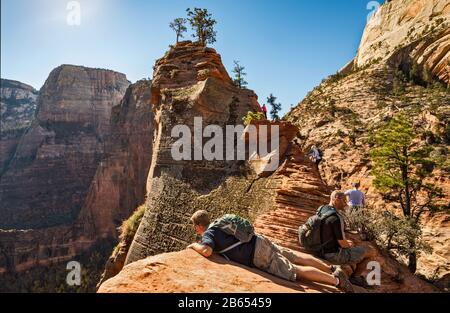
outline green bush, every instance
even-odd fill
[[[136,210],[128,219],[123,222],[120,228],[120,237],[121,239],[133,237],[137,231],[137,230],[144,215],[146,209],[145,205],[140,205]]]
[[[408,217],[398,216],[389,211],[378,211],[369,205],[368,207],[356,210],[347,210],[345,214],[345,219],[348,227],[353,230],[358,230],[365,235],[368,240],[375,241],[380,248],[397,256],[407,257],[412,253],[419,255],[420,252],[429,253],[432,251],[431,247],[422,240],[422,232],[419,224],[412,218]]]
[[[245,126],[246,126],[250,125],[252,121],[258,121],[266,119],[264,113],[260,112],[256,112],[256,113],[249,111],[242,119]]]

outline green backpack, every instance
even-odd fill
[[[244,243],[250,242],[255,234],[253,224],[252,226],[251,222],[237,215],[232,214],[228,214],[214,221],[208,228],[217,228],[221,230],[227,234],[232,235],[240,241],[218,253],[222,254]]]
[[[321,227],[323,222],[330,216],[337,215],[337,211],[332,207],[326,205],[320,207],[317,211],[315,215],[311,216],[303,225],[299,227],[299,239],[300,245],[304,247],[306,251],[313,254],[317,256],[322,256],[323,252],[323,247],[329,242],[322,242],[321,233]],[[328,210],[323,210],[325,208]]]

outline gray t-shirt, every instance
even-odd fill
[[[352,189],[345,192],[345,193],[349,198],[349,205],[352,206],[364,206],[365,198],[364,193],[359,190],[355,189]]]

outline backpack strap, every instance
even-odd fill
[[[239,241],[234,244],[224,249],[217,253],[222,254],[223,254],[233,249],[238,246],[242,245],[244,243]]]
[[[338,213],[333,209],[331,210],[330,210],[322,215],[321,218],[322,219],[324,220],[334,215],[338,216],[338,218],[340,217],[336,214]]]
[[[336,215],[337,215],[337,212],[335,208],[327,205],[322,205],[317,212],[317,215],[323,220],[331,216]],[[329,208],[323,215],[321,211],[325,207],[328,206]]]
[[[319,215],[322,209],[325,205],[321,205],[323,206],[320,206],[316,212],[317,215]]]

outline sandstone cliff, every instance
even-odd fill
[[[427,69],[434,76],[449,84],[450,66],[448,62],[450,55],[450,33],[449,29],[450,3],[445,0],[394,0],[381,6],[379,10],[368,23],[362,38],[354,64],[358,67],[362,67],[377,59],[385,61],[401,48],[408,48],[404,56],[408,56],[410,60],[403,60],[416,63],[421,68]]]
[[[1,115],[0,132],[0,175],[8,165],[14,154],[20,139],[25,130],[30,126],[33,119],[36,108],[36,103],[38,92],[31,86],[15,81],[5,79],[1,79],[0,86],[0,111]]]
[[[61,66],[53,70],[40,92],[35,120],[24,135],[8,168],[1,177],[0,186],[0,210],[1,216],[0,229],[19,229],[42,228],[72,223],[77,217],[104,150],[104,141],[110,130],[109,123],[112,107],[120,102],[128,85],[125,75],[105,70],[96,70],[73,66]]]
[[[355,62],[339,73],[330,77],[312,91],[299,105],[289,112],[285,118],[299,127],[304,149],[308,149],[312,144],[319,144],[324,151],[324,160],[321,166],[321,174],[326,184],[340,188],[349,188],[352,181],[360,181],[371,202],[380,209],[387,205],[372,185],[371,166],[368,153],[369,149],[368,139],[370,134],[395,113],[402,112],[415,117],[415,127],[422,130],[425,141],[431,132],[436,140],[432,145],[434,150],[433,155],[448,160],[448,126],[450,119],[450,98],[448,89],[444,86],[449,83],[450,41],[450,4],[446,0],[420,1],[410,1],[394,0],[382,6],[377,14],[367,25]],[[449,220],[447,214],[441,213],[432,218],[427,217],[423,219],[425,237],[435,251],[431,255],[422,254],[418,264],[418,272],[433,280],[437,280],[450,276],[450,254]],[[446,196],[442,201],[444,205],[449,203],[450,195],[450,177],[448,171],[448,162],[443,161],[435,170],[432,182],[442,188]]]
[[[217,255],[207,259],[190,250],[156,255],[126,265],[118,275],[103,282],[98,291],[103,293],[130,292],[225,292],[229,293],[244,292],[338,292],[336,289],[306,281],[294,283],[284,281],[255,269],[251,269],[228,261]],[[304,252],[298,243],[298,227],[316,211],[317,207],[327,201],[330,188],[323,183],[315,166],[304,154],[294,140],[290,144],[285,160],[278,170],[267,179],[275,196],[268,199],[269,209],[257,216],[254,221],[256,233],[264,235],[280,245],[299,251]],[[358,236],[348,234],[353,241],[360,245],[370,246],[377,250],[375,261],[379,262],[382,270],[381,285],[366,290],[355,286],[357,292],[435,292],[436,288],[412,275],[405,266],[400,264],[368,242],[361,242]],[[218,205],[212,201],[211,207]],[[160,214],[170,214],[168,211]],[[211,282],[205,285],[205,280]]]
[[[209,209],[214,217],[225,212],[236,211],[246,216],[251,216],[264,209],[266,200],[271,195],[270,188],[265,179],[256,180],[246,170],[244,162],[228,161],[175,161],[171,155],[171,147],[175,140],[171,135],[172,128],[176,125],[187,125],[193,134],[194,117],[202,117],[204,126],[213,124],[225,129],[225,125],[240,125],[242,117],[249,111],[259,110],[256,96],[252,91],[238,88],[233,85],[221,62],[220,57],[214,49],[197,46],[188,41],[174,47],[161,59],[156,62],[154,76],[152,83],[152,102],[155,118],[155,128],[152,162],[147,182],[148,196],[145,215],[128,253],[127,263],[160,253],[182,249],[195,237],[188,223],[190,215],[196,210],[202,208]]]
[[[250,91],[237,89],[231,85],[217,55],[214,50],[195,46],[190,43],[181,43],[170,50],[165,57],[157,61],[152,88],[152,104],[155,111],[155,137],[152,161],[147,187],[149,192],[145,213],[129,250],[125,266],[118,275],[103,282],[98,292],[271,292],[337,292],[333,289],[305,282],[294,284],[283,282],[272,276],[228,262],[218,256],[208,260],[190,251],[181,251],[195,239],[189,218],[195,210],[206,209],[215,217],[228,212],[236,213],[251,219],[254,223],[257,233],[262,234],[279,244],[298,251],[302,250],[298,243],[298,227],[322,205],[327,202],[332,189],[325,184],[314,164],[310,161],[301,147],[301,140],[294,139],[298,130],[287,122],[273,123],[280,127],[280,147],[281,163],[275,172],[256,174],[259,164],[252,159],[248,162],[192,161],[174,161],[170,154],[171,145],[174,141],[170,134],[171,127],[181,123],[192,126],[194,116],[202,116],[209,123],[213,123],[223,127],[227,123],[238,123],[245,110],[260,110],[256,105],[256,96]],[[378,250],[376,259],[382,266],[382,286],[373,288],[373,292],[434,291],[433,287],[410,274],[405,267]],[[128,251],[126,239],[119,246],[108,266],[114,271],[106,271],[109,277],[119,270],[123,261],[119,251]],[[234,115],[232,120],[230,106],[234,101]],[[211,282],[207,285],[203,284],[205,279]],[[256,125],[271,124],[266,121]],[[372,245],[368,242],[360,243],[364,245]]]
[[[128,87],[125,75],[111,71],[72,66],[61,66],[53,71],[41,91],[36,118],[30,128],[22,138],[16,154],[8,169],[0,178],[2,204],[0,208],[1,223],[0,240],[0,272],[24,271],[39,265],[48,265],[75,259],[102,238],[114,242],[117,237],[116,227],[144,200],[146,179],[150,163],[153,119],[149,101],[151,96],[150,81],[141,81]]]
[[[112,109],[111,122],[111,133],[106,142],[106,149],[103,157],[98,167],[76,224],[91,225],[96,237],[117,237],[117,228],[138,206],[144,202],[146,194],[146,183],[152,155],[153,127],[153,115],[150,103],[151,93],[151,81],[142,80],[132,85],[128,88],[122,101]]]

